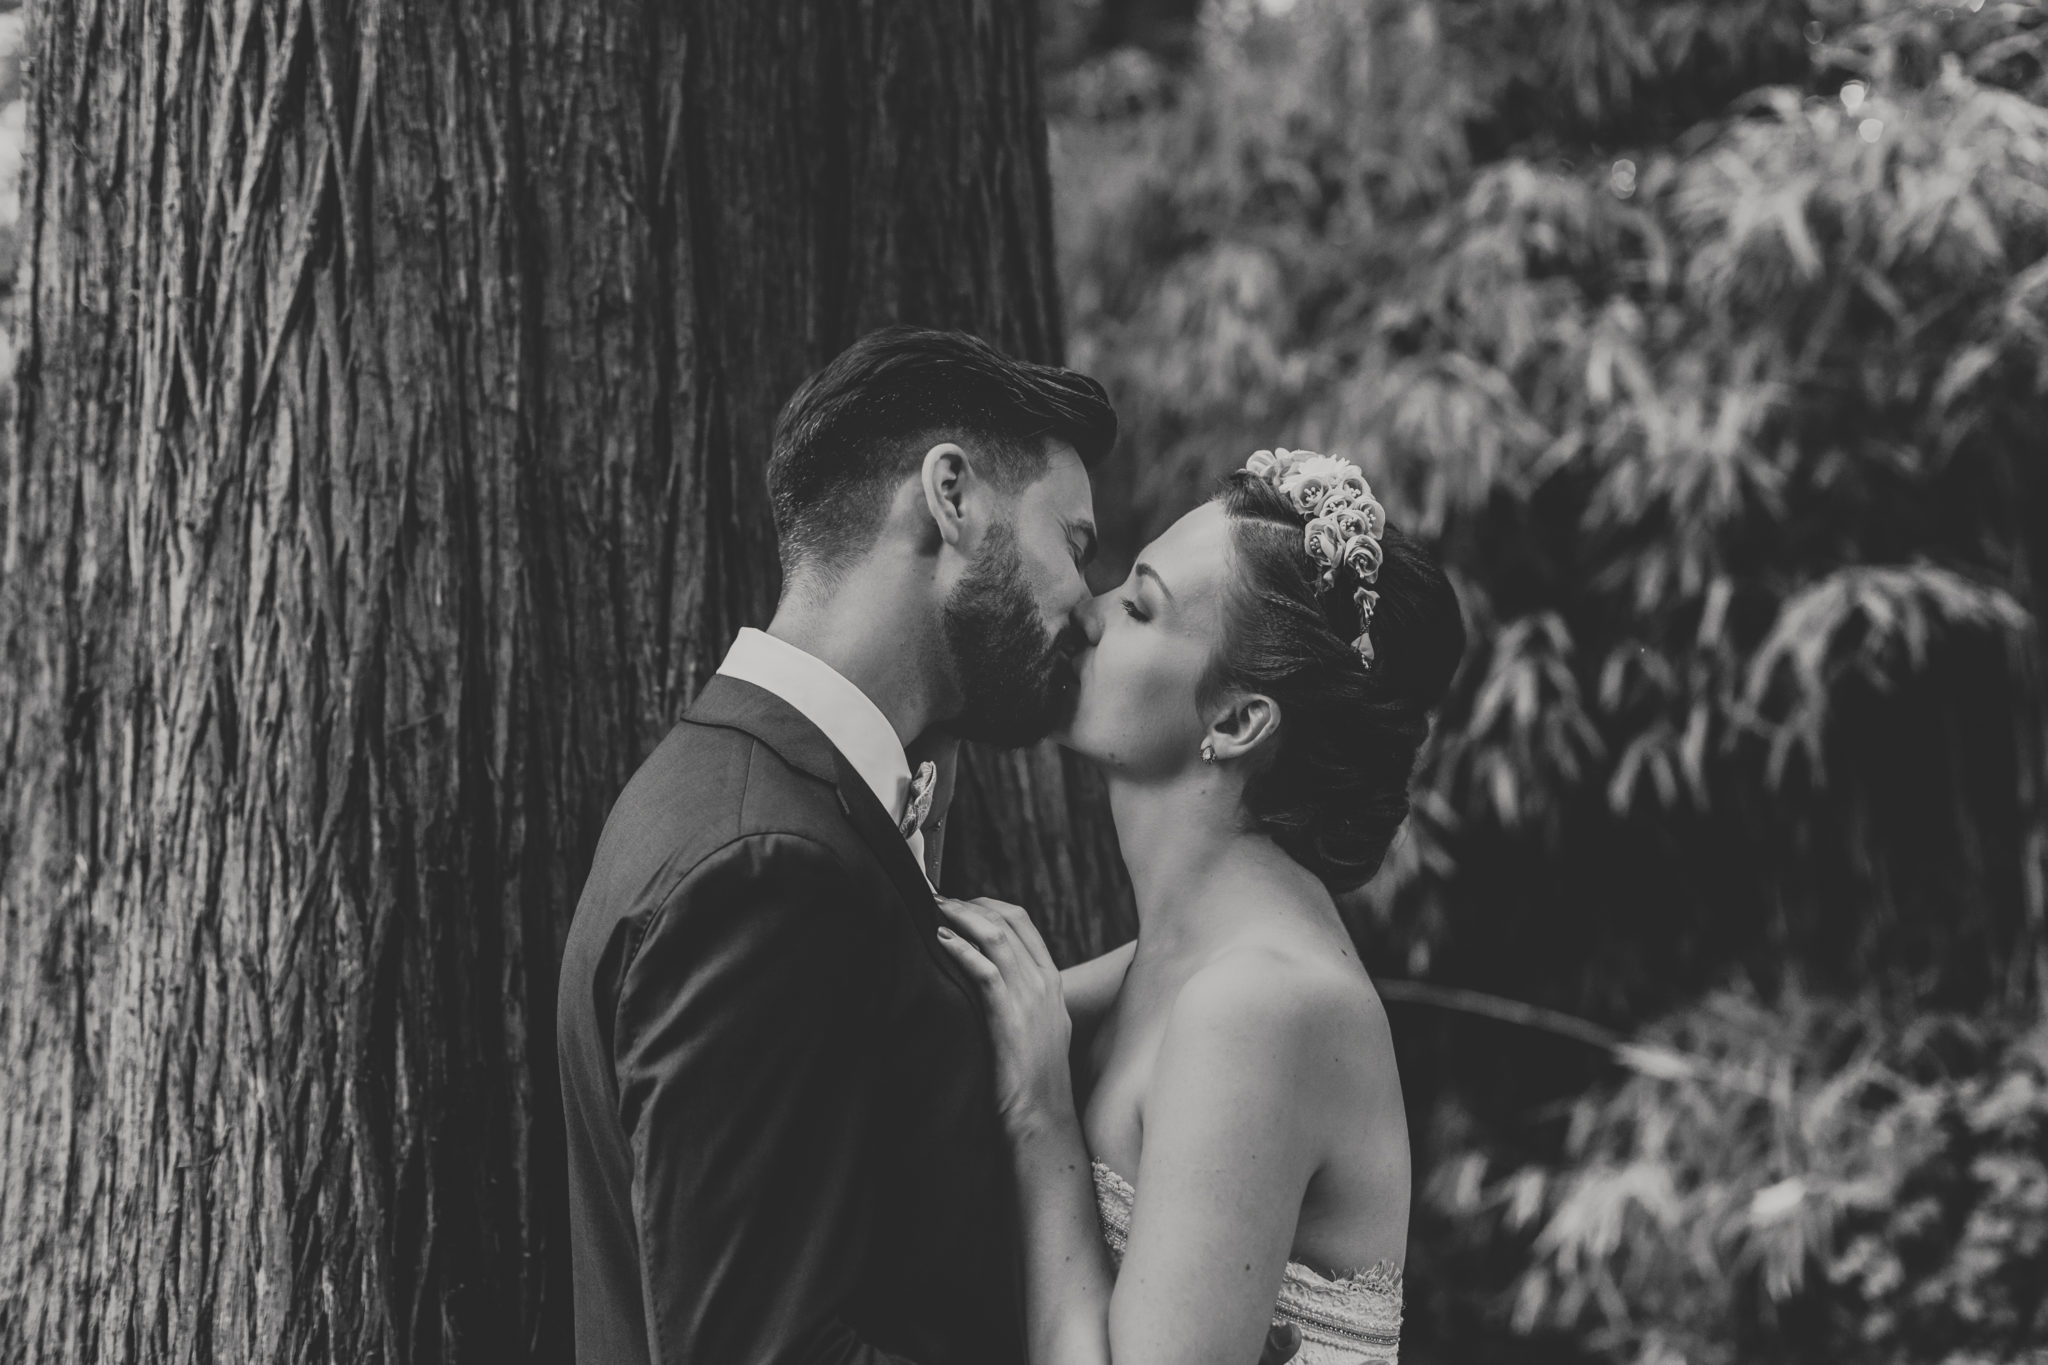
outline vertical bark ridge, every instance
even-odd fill
[[[209,0],[48,0],[34,21],[17,415],[0,452],[0,1067],[0,1360],[565,1361],[569,1308],[553,1022],[557,948],[607,806],[743,625],[765,620],[777,586],[762,474],[774,412],[795,383],[865,329],[896,318],[972,328],[1025,355],[1058,355],[1030,9],[973,0],[726,0],[680,8],[645,0]],[[1105,945],[1129,919],[1100,794],[1067,759],[974,753],[948,875],[1040,909],[1064,954]]]

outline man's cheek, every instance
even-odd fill
[[[1035,567],[1034,593],[1042,616],[1048,623],[1056,619],[1063,619],[1068,609],[1067,603],[1070,595],[1068,579],[1069,573],[1062,573],[1058,566],[1041,564]]]

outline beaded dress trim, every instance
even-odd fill
[[[1384,1259],[1371,1267],[1331,1277],[1291,1260],[1285,1268],[1274,1315],[1277,1321],[1294,1323],[1302,1332],[1303,1344],[1295,1365],[1396,1365],[1402,1312],[1403,1273],[1398,1263]],[[1092,1162],[1099,1218],[1114,1262],[1120,1266],[1126,1250],[1135,1195],[1134,1187],[1101,1161]]]

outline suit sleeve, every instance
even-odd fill
[[[875,1121],[874,1001],[878,995],[876,938],[848,897],[848,879],[826,848],[797,834],[765,834],[740,838],[695,868],[654,913],[621,983],[615,1049],[622,1123],[632,1146],[633,1202],[651,1359],[668,1365],[911,1365],[862,1341],[841,1315],[863,1267],[876,1211],[863,1167]]]

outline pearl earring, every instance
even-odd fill
[[[1203,762],[1213,764],[1218,759],[1212,743],[1205,740],[1200,747],[1200,754]]]

